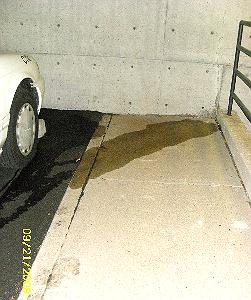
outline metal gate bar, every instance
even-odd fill
[[[230,94],[229,100],[228,111],[228,115],[231,115],[232,111],[233,101],[234,100],[240,108],[249,121],[251,122],[251,113],[248,109],[243,103],[240,99],[235,93],[236,79],[239,78],[251,89],[251,80],[246,77],[243,73],[238,70],[239,64],[240,53],[242,52],[248,56],[251,57],[251,50],[247,49],[241,45],[243,33],[244,26],[251,27],[251,22],[249,21],[245,21],[241,20],[239,24],[239,27],[237,41],[233,71],[232,78]]]

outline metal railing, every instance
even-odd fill
[[[241,45],[242,41],[243,32],[244,26],[246,26],[251,27],[251,22],[242,20],[239,24],[239,28],[237,42],[236,48],[234,65],[233,70],[231,86],[229,101],[228,110],[228,115],[231,115],[233,103],[233,99],[235,101],[249,121],[251,122],[251,113],[248,109],[243,103],[240,99],[235,93],[236,79],[239,78],[251,89],[251,80],[246,77],[243,73],[238,70],[239,64],[240,53],[242,52],[246,54],[247,56],[251,57],[251,51]]]

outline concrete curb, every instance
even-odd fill
[[[50,276],[66,237],[80,199],[82,195],[83,186],[74,189],[70,187],[72,183],[70,183],[67,189],[59,207],[53,219],[49,229],[32,266],[31,271],[31,293],[28,295],[22,290],[17,300],[33,299],[34,300],[42,299],[45,290]],[[86,180],[94,162],[99,148],[102,142],[111,118],[109,115],[104,115],[91,140],[88,145],[87,150],[94,149],[92,156],[87,158],[87,162],[84,154],[79,165],[75,172],[77,173],[79,167],[84,164],[87,165],[85,176],[86,176]]]
[[[220,110],[217,115],[217,120],[221,127],[224,136],[226,140],[240,175],[244,185],[247,193],[251,200],[251,136],[248,130],[237,114],[233,112],[232,116],[230,117]]]

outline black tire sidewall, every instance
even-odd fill
[[[22,87],[19,87],[14,97],[10,111],[10,120],[8,128],[8,132],[7,139],[4,145],[3,150],[3,164],[9,167],[14,168],[22,168],[26,166],[34,156],[36,151],[38,140],[38,109],[36,101],[29,90]],[[33,147],[31,152],[26,156],[21,153],[17,144],[16,129],[17,120],[21,107],[28,102],[32,107],[34,112],[35,118],[35,135]]]

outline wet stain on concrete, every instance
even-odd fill
[[[164,148],[177,145],[188,140],[201,137],[205,137],[211,135],[218,130],[217,125],[213,123],[209,123],[198,120],[190,119],[184,119],[186,120],[157,123],[147,125],[145,129],[137,131],[126,133],[109,140],[105,141],[99,149],[94,147],[88,150],[85,154],[69,186],[73,189],[81,188],[86,180],[91,168],[92,168],[91,174],[89,176],[90,179],[94,179],[114,170],[121,168],[133,160],[159,151]],[[92,167],[95,161],[94,167]]]
[[[93,166],[99,149],[98,147],[94,147],[86,151],[80,163],[75,172],[71,181],[69,185],[70,188],[74,189],[78,189],[83,187],[89,177],[89,173]]]
[[[54,267],[48,283],[48,287],[50,288],[54,288],[59,286],[64,278],[68,278],[79,274],[80,263],[78,259],[73,257],[71,258],[66,258],[58,260],[55,266]]]
[[[101,113],[77,111],[60,111],[43,109],[40,116],[45,119],[47,129],[47,133],[39,142],[36,156],[34,159],[8,187],[0,197],[0,237],[1,241],[0,252],[4,254],[5,259],[1,261],[0,267],[2,271],[0,277],[0,299],[17,299],[19,293],[22,287],[22,273],[16,270],[22,270],[23,265],[20,256],[22,252],[21,244],[22,232],[22,228],[32,228],[32,250],[31,263],[33,263],[40,246],[47,232],[56,211],[59,205],[80,158],[87,146],[92,135],[96,128],[101,117]],[[0,170],[0,187],[5,187],[14,175],[15,173]],[[63,214],[67,211],[63,206],[58,213]],[[103,130],[102,127],[97,135],[102,135]],[[57,225],[61,226],[59,222]]]
[[[0,219],[0,229],[10,222],[15,220],[22,214],[37,204],[48,195],[49,192],[61,186],[67,187],[64,183],[71,178],[77,164],[75,159],[81,157],[81,151],[95,129],[95,125],[91,122],[84,118],[82,112],[73,112],[71,113],[54,111],[49,113],[49,116],[45,116],[46,120],[47,132],[45,136],[40,140],[37,151],[37,155],[33,160],[20,174],[17,180],[12,183],[10,187],[2,197],[0,205],[1,210],[5,204],[13,202],[13,206],[15,201],[22,203],[15,211],[10,211],[8,216],[6,211],[5,217],[1,212]],[[97,135],[102,135],[105,129],[101,127]],[[92,126],[92,130],[88,129]],[[43,113],[40,114],[43,118]]]
[[[101,126],[98,127],[92,137],[92,139],[98,138],[103,136],[104,135],[106,131],[106,127],[101,125]]]

